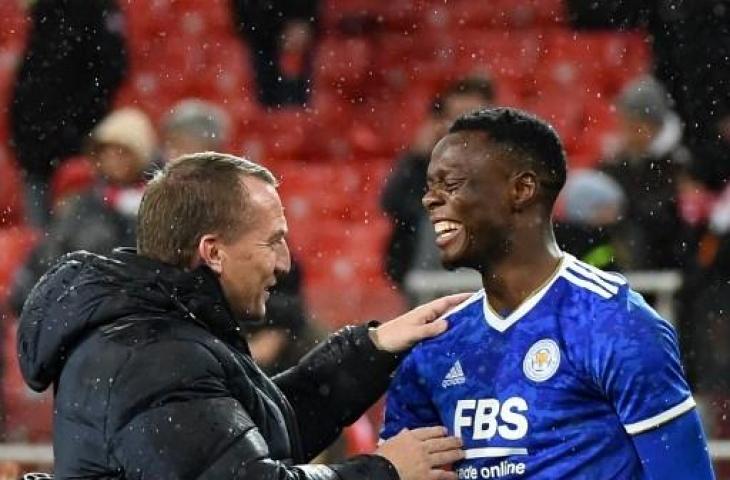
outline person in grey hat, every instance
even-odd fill
[[[628,84],[615,100],[619,118],[619,138],[617,152],[602,161],[602,170],[616,180],[626,193],[628,202],[622,243],[629,245],[624,267],[632,269],[651,269],[674,268],[681,266],[689,253],[683,245],[686,228],[678,215],[677,200],[680,184],[688,178],[687,170],[691,161],[689,151],[682,145],[682,121],[672,109],[672,101],[663,86],[653,77],[643,76]]]
[[[169,160],[188,154],[207,151],[224,151],[230,137],[231,123],[228,113],[217,105],[200,99],[190,98],[177,103],[163,121],[162,129],[163,143],[163,158]]]
[[[570,173],[559,200],[561,212],[555,226],[556,238],[561,248],[572,253],[581,260],[604,270],[616,270],[622,267],[624,248],[616,239],[626,208],[626,195],[618,182],[608,175],[598,170],[586,169]]]

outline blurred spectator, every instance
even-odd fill
[[[730,286],[727,281],[730,270],[730,185],[726,185],[722,193],[716,197],[710,210],[707,228],[699,243],[698,253],[684,273],[683,284],[679,294],[679,329],[689,378],[698,393],[705,396],[730,396],[730,346],[727,341],[730,330]]]
[[[108,111],[110,103],[126,72],[127,63],[123,35],[122,17],[114,0],[36,0],[32,5],[31,15],[33,24],[24,58],[18,74],[10,112],[12,140],[19,163],[26,175],[26,210],[30,223],[42,227],[48,219],[47,183],[61,160],[79,152],[93,127]]]
[[[164,119],[162,127],[162,144],[164,161],[168,161],[179,157],[185,154],[208,151],[224,151],[228,143],[230,135],[231,121],[226,111],[214,104],[203,100],[195,99],[185,99],[176,104],[168,115]]]
[[[89,157],[98,175],[93,186],[80,194],[59,199],[46,236],[31,255],[28,262],[16,275],[11,292],[10,305],[16,313],[20,311],[27,295],[37,280],[59,256],[72,251],[85,250],[97,253],[107,253],[119,246],[132,246],[136,244],[136,217],[144,186],[144,173],[150,166],[157,148],[153,125],[143,112],[132,108],[125,108],[113,112],[92,131]]]
[[[688,151],[682,144],[682,127],[681,120],[671,107],[671,102],[663,86],[653,78],[646,76],[637,79],[625,87],[617,100],[620,129],[620,143],[617,153],[603,162],[603,170],[620,183],[628,198],[628,209],[622,232],[624,242],[628,250],[623,267],[629,269],[657,269],[678,267],[684,263],[688,254],[686,240],[687,228],[680,219],[677,202],[680,186],[686,178],[691,159]]]
[[[313,51],[317,34],[318,0],[232,0],[238,30],[251,47],[254,65],[256,71],[259,99],[266,106],[303,105],[307,102],[310,92]]]
[[[570,252],[583,261],[605,270],[620,270],[624,247],[617,240],[617,232],[620,228],[626,206],[626,196],[619,183],[606,174],[596,170],[583,170],[571,173],[561,194],[561,202],[562,215],[555,225],[555,232],[560,248]]]
[[[693,170],[694,175],[705,185],[715,191],[724,189],[730,179],[730,105],[728,105],[727,110],[718,114],[716,119],[705,126],[706,134],[706,139],[694,148],[697,153],[696,164]]]
[[[612,0],[593,1],[583,0],[566,0],[574,27],[601,28],[610,27],[628,29],[645,27],[650,35],[655,56],[655,71],[658,78],[666,85],[677,104],[677,110],[688,126],[688,140],[694,151],[695,145],[701,145],[709,141],[707,125],[715,123],[719,113],[730,109],[730,5],[730,0],[705,0],[701,1],[659,0],[640,1]],[[725,178],[730,174],[730,165],[723,165]]]
[[[398,160],[393,172],[387,181],[381,196],[381,206],[393,223],[393,231],[386,254],[385,265],[387,273],[394,282],[402,287],[407,273],[412,269],[441,269],[439,254],[435,244],[435,234],[421,202],[426,190],[426,173],[431,151],[438,140],[445,135],[450,124],[461,114],[474,109],[490,105],[494,99],[494,88],[489,78],[470,77],[452,85],[434,100],[430,115],[419,129],[413,144]]]

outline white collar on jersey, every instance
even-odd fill
[[[562,252],[562,256],[559,265],[542,286],[532,293],[515,309],[510,314],[505,317],[501,316],[489,305],[486,292],[483,298],[483,312],[486,322],[493,328],[501,333],[503,333],[510,327],[532,310],[535,305],[540,301],[549,290],[556,280],[560,277],[562,273],[572,261],[574,257],[568,253]]]

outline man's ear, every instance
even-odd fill
[[[521,211],[535,201],[537,197],[538,181],[537,174],[531,170],[526,170],[518,173],[513,177],[512,190],[512,197],[514,209],[517,211]]]
[[[214,234],[205,234],[200,238],[198,246],[198,252],[199,262],[206,265],[217,274],[221,274],[223,269],[222,264],[222,257],[223,253],[221,249],[221,240],[219,236]]]

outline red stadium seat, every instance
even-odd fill
[[[277,172],[281,179],[280,192],[289,218],[293,225],[292,230],[297,223],[312,222],[319,225],[324,220],[346,221],[363,218],[362,207],[366,196],[372,193],[363,191],[363,179],[358,168],[346,164],[335,166],[331,165],[290,162],[279,164]]]
[[[210,47],[204,50],[205,66],[203,71],[194,79],[197,90],[210,92],[219,97],[229,97],[240,96],[247,91],[254,95],[254,74],[249,49],[238,37],[218,35],[207,39]]]
[[[538,86],[549,91],[558,90],[594,95],[598,93],[609,96],[615,93],[626,80],[633,77],[646,70],[648,63],[648,52],[647,47],[641,35],[629,33],[604,32],[594,33],[580,33],[558,30],[550,33],[546,39],[540,66],[536,74],[538,78]]]
[[[23,185],[20,172],[14,159],[9,152],[0,146],[0,229],[12,226],[24,224],[24,206],[23,202],[24,198]]]
[[[35,392],[26,385],[18,366],[16,343],[16,320],[9,315],[4,315],[2,324],[3,344],[3,369],[2,394],[5,433],[4,437],[5,441],[16,442],[47,442],[51,440],[52,434],[53,400],[52,387],[42,393]]]
[[[125,106],[133,106],[141,109],[145,111],[155,123],[159,123],[163,116],[167,113],[175,102],[177,98],[184,98],[182,94],[174,95],[170,95],[168,91],[160,87],[160,83],[156,74],[152,72],[138,72],[126,81],[117,93],[114,103],[115,108],[119,108]]]
[[[571,160],[570,166],[574,168],[588,168],[597,166],[601,159],[610,153],[612,145],[616,140],[617,116],[615,108],[607,101],[600,99],[590,99],[586,102],[583,117],[583,124],[577,141],[572,145]]]
[[[178,22],[184,35],[194,36],[203,39],[207,38],[210,34],[233,31],[234,24],[229,0],[175,0],[172,5]]]
[[[368,416],[364,415],[350,426],[344,429],[343,433],[346,444],[346,453],[348,457],[365,454],[371,454],[377,447],[377,432]]]
[[[4,109],[6,105],[10,104],[18,68],[23,55],[23,51],[20,47],[11,44],[4,46],[0,46],[0,105]],[[6,113],[0,116],[0,141],[4,140],[8,134],[10,117]]]
[[[40,237],[37,231],[28,227],[10,227],[0,229],[0,307],[5,301],[9,293],[9,289],[15,273],[19,267],[23,265],[28,255],[35,246]]]
[[[18,0],[3,0],[0,4],[0,51],[5,50],[18,50],[24,45],[27,32],[30,26],[30,22],[26,10],[25,2]]]
[[[307,279],[305,289],[307,304],[314,318],[326,325],[335,328],[355,322],[363,322],[369,319],[390,319],[403,312],[406,308],[404,300],[396,289],[381,274],[364,279],[356,278],[356,282],[344,282],[335,278],[328,281],[324,280],[314,281]],[[317,264],[306,266],[307,269],[317,268]]]
[[[84,156],[77,156],[65,160],[59,165],[52,178],[50,184],[51,201],[54,205],[68,195],[84,191],[93,185],[96,175],[94,167],[88,158]]]
[[[321,8],[322,16],[322,20],[326,31],[336,30],[341,22],[346,19],[361,18],[377,18],[378,14],[378,6],[370,0],[326,0]]]
[[[160,39],[170,36],[173,27],[176,23],[176,16],[172,6],[173,0],[128,0],[118,3],[125,17],[125,27],[130,48],[133,59],[143,44],[153,38]]]
[[[482,71],[504,84],[509,84],[514,91],[524,91],[527,87],[523,84],[531,79],[532,73],[538,64],[542,42],[538,34],[534,32],[506,31],[485,31],[473,30],[464,32],[456,38],[454,49],[457,59],[456,67],[462,75]]]
[[[345,93],[357,94],[362,92],[364,85],[372,79],[372,59],[373,53],[372,48],[368,40],[362,37],[350,37],[348,38],[331,38],[323,40],[317,48],[314,63],[314,81],[320,88],[324,86],[341,90]]]
[[[581,134],[584,110],[580,97],[572,97],[565,93],[563,94],[556,92],[551,94],[546,93],[527,102],[522,106],[527,110],[535,114],[549,123],[556,129],[568,151],[569,152]]]

